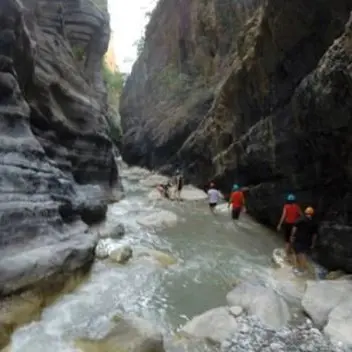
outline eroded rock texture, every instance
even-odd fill
[[[96,240],[95,236],[89,232],[87,224],[104,219],[109,195],[118,182],[118,172],[114,157],[114,148],[106,133],[107,125],[105,120],[106,104],[106,92],[101,77],[101,59],[107,48],[110,32],[108,14],[89,1],[69,0],[1,0],[0,5],[0,296],[21,291],[42,280],[64,273],[68,275],[92,262]]]
[[[318,252],[321,262],[330,267],[352,271],[352,155],[351,151],[352,85],[352,19],[349,20],[352,4],[350,0],[327,1],[315,0],[311,1],[297,0],[283,2],[276,0],[262,1],[257,10],[238,8],[234,3],[217,0],[194,0],[182,5],[182,1],[160,1],[147,28],[145,46],[125,87],[121,104],[122,123],[125,134],[123,155],[127,162],[170,171],[177,166],[184,166],[188,179],[202,186],[213,178],[226,194],[234,179],[250,187],[247,198],[250,211],[259,221],[276,226],[285,194],[291,191],[296,193],[302,206],[312,204],[317,210],[317,215],[321,220]],[[167,84],[159,77],[169,71]],[[240,22],[248,17],[246,24]]]

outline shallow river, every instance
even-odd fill
[[[36,352],[40,351],[71,352],[76,351],[72,342],[78,337],[99,337],[107,328],[112,317],[120,312],[135,313],[158,325],[167,336],[192,317],[209,309],[226,304],[225,296],[234,281],[254,275],[264,278],[271,274],[271,254],[274,248],[283,245],[277,235],[264,228],[245,215],[235,226],[227,212],[212,216],[205,201],[189,202],[151,201],[146,196],[148,189],[139,186],[138,181],[128,181],[124,179],[126,198],[117,204],[112,205],[110,212],[126,226],[126,236],[119,242],[133,246],[144,246],[170,253],[178,259],[178,263],[168,268],[159,268],[153,265],[137,264],[132,263],[122,266],[97,261],[87,282],[74,292],[65,296],[44,311],[40,320],[24,326],[13,335],[11,352]],[[147,212],[155,212],[157,208],[169,210],[177,214],[179,219],[175,226],[160,229],[144,228],[137,223],[138,218]]]

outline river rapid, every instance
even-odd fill
[[[283,243],[279,236],[255,222],[247,215],[242,216],[238,224],[234,224],[228,212],[222,211],[215,216],[210,213],[206,201],[182,201],[152,200],[146,196],[151,189],[140,184],[138,178],[129,177],[125,169],[123,181],[126,197],[118,203],[112,204],[109,209],[108,219],[118,219],[126,228],[126,235],[118,242],[133,247],[141,247],[154,249],[168,253],[177,259],[177,263],[166,268],[133,260],[124,266],[105,261],[97,260],[87,281],[75,291],[62,297],[54,304],[44,310],[39,320],[22,327],[13,334],[10,352],[36,352],[40,351],[73,352],[79,351],[73,342],[80,337],[98,338],[106,331],[113,316],[117,314],[133,313],[144,318],[158,326],[164,334],[166,341],[172,341],[174,333],[192,317],[214,307],[226,305],[225,297],[234,282],[253,276],[266,280],[273,274],[271,255],[274,248],[282,247]],[[158,227],[141,225],[137,222],[142,216],[155,213],[162,210],[167,210],[177,215],[177,221],[174,225]]]

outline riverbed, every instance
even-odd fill
[[[138,179],[127,178],[122,179],[126,197],[118,203],[110,205],[109,216],[125,225],[126,233],[119,243],[135,247],[151,248],[168,253],[177,259],[177,264],[165,268],[136,261],[123,265],[97,260],[88,281],[75,291],[62,297],[53,305],[44,310],[39,320],[22,327],[15,332],[12,338],[11,352],[33,352],[50,350],[57,352],[77,352],[74,342],[78,337],[98,338],[107,330],[113,316],[120,314],[133,313],[146,319],[159,327],[167,338],[171,336],[192,317],[209,309],[226,304],[225,296],[235,282],[253,276],[265,280],[272,275],[271,255],[274,248],[282,247],[283,243],[279,236],[255,222],[248,215],[243,215],[238,224],[232,221],[228,212],[224,211],[214,215],[210,213],[206,201],[184,201],[152,200],[146,196],[151,189],[141,185]],[[139,225],[139,219],[147,214],[152,214],[159,210],[167,210],[177,215],[177,221],[174,225],[158,227]]]

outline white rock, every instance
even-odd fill
[[[165,253],[161,251],[153,249],[143,248],[138,248],[134,250],[134,255],[137,259],[138,258],[148,257],[154,259],[152,260],[160,265],[158,266],[167,267],[176,264],[177,262],[176,258],[174,258],[171,254]]]
[[[160,184],[164,184],[168,182],[169,180],[169,178],[165,176],[157,174],[152,174],[143,179],[142,178],[139,182],[142,186],[149,187],[155,187]]]
[[[234,307],[230,307],[229,310],[230,314],[234,316],[235,317],[236,317],[240,316],[243,312],[243,308],[239,306],[232,306]]]
[[[133,255],[133,252],[131,247],[129,246],[122,246],[122,247],[115,249],[109,253],[109,258],[114,261],[118,263],[122,264],[126,263]]]
[[[161,194],[157,189],[153,189],[153,190],[149,192],[147,197],[149,198],[147,199],[153,200],[157,200],[164,199],[164,198]]]
[[[237,324],[236,320],[229,312],[227,307],[219,307],[210,310],[202,314],[195,317],[184,326],[180,331],[190,335],[199,338],[206,338],[218,343],[222,342],[229,338],[237,328]]]
[[[99,230],[99,236],[101,239],[108,238],[119,239],[123,237],[125,233],[125,229],[124,225],[119,223],[115,224],[112,224],[106,223],[104,227]]]
[[[302,305],[305,311],[319,327],[323,327],[327,322],[330,312],[344,300],[351,296],[352,288],[352,283],[348,281],[338,280],[329,280],[325,281],[307,281],[307,288],[302,301]]]
[[[334,342],[341,342],[349,347],[352,347],[352,301],[351,290],[347,298],[338,305],[332,310],[328,317],[328,323],[324,329],[324,333],[328,335]]]
[[[255,315],[266,325],[271,328],[278,329],[287,324],[291,317],[287,304],[274,290],[269,287],[265,287],[259,283],[253,282],[240,282],[233,290],[228,293],[226,298],[229,305],[232,306],[240,306],[251,315]]]
[[[204,200],[208,198],[207,194],[202,190],[191,185],[185,185],[182,190],[181,193],[181,198],[186,201],[191,201]]]
[[[150,214],[145,215],[141,215],[137,220],[137,222],[141,225],[148,227],[149,227],[172,226],[176,224],[178,220],[178,218],[176,214],[170,211],[164,210],[160,210]]]

